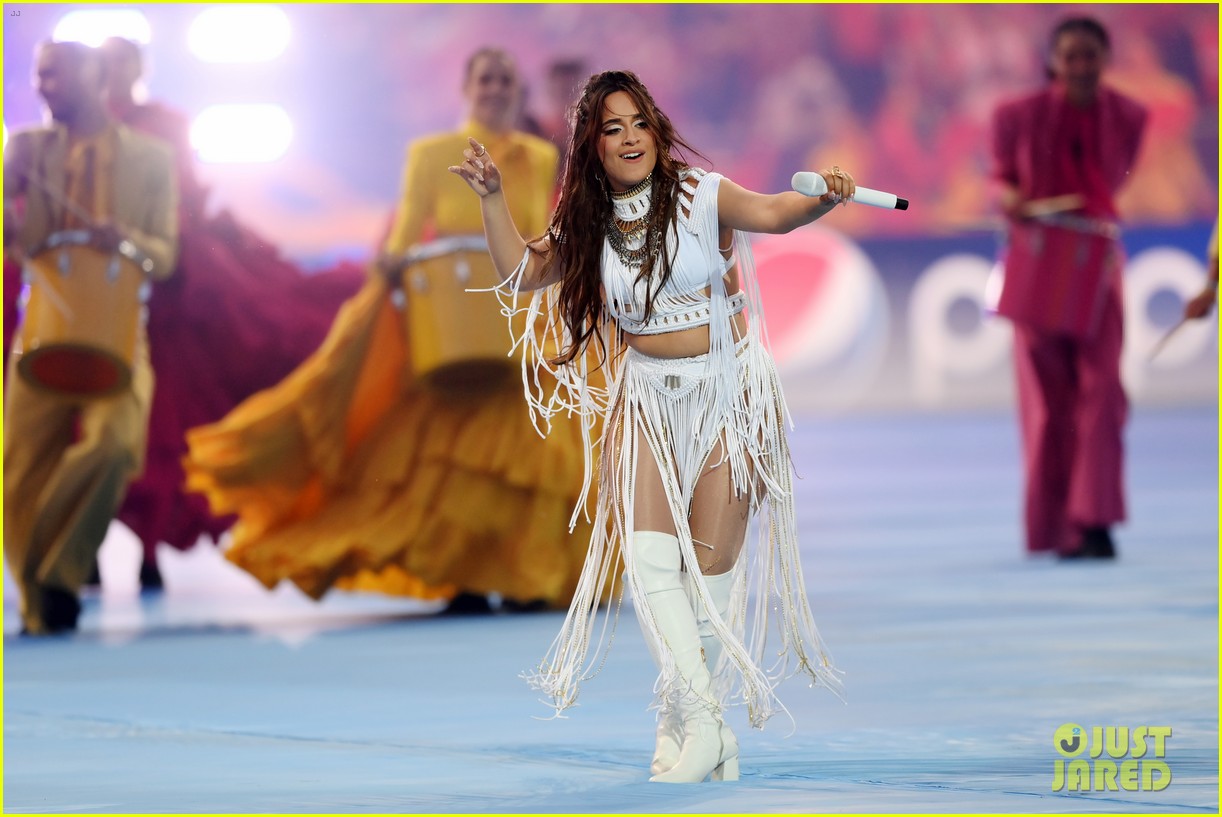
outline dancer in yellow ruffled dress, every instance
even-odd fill
[[[239,515],[227,557],[269,587],[286,578],[316,599],[336,585],[430,598],[449,598],[481,610],[485,594],[500,594],[513,607],[566,606],[579,576],[590,531],[584,519],[569,531],[585,455],[577,420],[559,423],[545,439],[536,430],[520,397],[519,363],[508,356],[510,340],[494,294],[467,291],[499,283],[483,243],[480,209],[463,182],[445,169],[471,133],[498,150],[504,176],[514,179],[510,208],[525,231],[539,235],[547,228],[558,158],[552,144],[512,129],[520,90],[515,64],[503,51],[482,48],[468,62],[463,89],[469,116],[461,130],[419,139],[409,146],[402,199],[376,275],[342,308],[323,346],[276,387],[253,396],[221,421],[189,432],[188,487],[206,493],[215,512]]]

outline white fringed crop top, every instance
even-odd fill
[[[710,323],[710,297],[705,290],[712,290],[715,279],[723,276],[735,266],[735,257],[724,258],[718,249],[719,237],[717,207],[717,193],[721,175],[690,167],[680,177],[681,192],[678,197],[676,221],[667,232],[666,249],[672,260],[672,275],[665,287],[655,292],[649,321],[644,320],[646,285],[654,286],[661,273],[661,263],[656,263],[649,281],[635,282],[640,270],[625,263],[608,240],[604,239],[602,258],[602,278],[608,311],[623,331],[636,335],[658,334],[705,326]],[[744,309],[747,297],[741,291],[725,297],[729,315],[736,315]],[[636,240],[637,247],[645,240],[643,235]]]

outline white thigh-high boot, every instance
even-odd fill
[[[652,619],[653,628],[641,622],[647,634],[656,631],[666,643],[684,689],[676,704],[682,721],[683,739],[678,759],[670,769],[650,778],[655,782],[703,782],[711,773],[714,779],[738,779],[737,743],[732,733],[722,728],[720,709],[711,699],[711,677],[702,655],[696,617],[683,585],[678,540],[673,535],[649,531],[638,531],[633,533],[632,552],[633,567],[644,597],[635,599],[638,615]]]
[[[673,709],[666,709],[659,713],[655,752],[650,773],[657,775],[672,768],[678,760],[683,736],[681,716]],[[683,573],[683,583],[696,617],[697,627],[705,663],[711,677],[715,677],[719,661],[723,651],[721,641],[714,631],[708,614],[700,604],[694,589],[690,571]],[[710,601],[723,621],[727,619],[735,574],[732,570],[720,575],[705,575],[704,580],[710,596]],[[646,639],[656,663],[660,663],[656,645],[646,632]],[[729,727],[723,721],[722,732],[729,732]]]

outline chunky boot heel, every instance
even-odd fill
[[[727,759],[712,772],[711,777],[712,781],[719,781],[730,782],[739,780],[739,765],[738,756]]]

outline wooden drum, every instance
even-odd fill
[[[443,388],[460,389],[478,388],[502,379],[516,368],[516,364],[509,356],[511,341],[507,320],[494,293],[467,290],[489,290],[501,284],[482,236],[453,236],[414,246],[407,254],[403,282],[406,299],[405,332],[414,374],[432,384]]]
[[[38,388],[68,397],[95,398],[110,396],[126,388],[131,382],[133,361],[148,292],[147,272],[153,263],[127,240],[113,253],[105,253],[89,246],[90,233],[82,229],[55,233],[24,262],[21,325],[15,350],[20,356],[16,367],[21,377]]]

